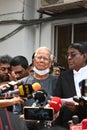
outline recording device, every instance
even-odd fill
[[[41,89],[37,91],[32,94],[33,98],[35,101],[32,105],[33,107],[38,105],[41,106],[43,105],[43,101],[44,103],[47,99],[47,94],[45,90],[43,89]]]
[[[1,85],[0,94],[1,95],[3,93],[5,93],[9,91],[9,90],[13,90],[14,89],[12,85],[8,84],[3,84],[5,85]]]
[[[61,111],[60,110],[62,106],[62,102],[61,98],[57,97],[52,97],[52,98],[49,102],[49,106],[53,108],[55,112]]]
[[[32,95],[32,97],[35,101],[32,105],[30,108],[30,106],[26,106],[23,108],[24,112],[24,117],[26,121],[33,120],[48,121],[54,120],[53,119],[53,113],[54,109],[49,107],[48,108],[44,108],[44,102],[46,101],[47,103],[47,96],[48,96],[46,91],[43,89],[41,89],[37,91],[33,93],[31,93],[33,94],[27,98],[31,98]]]
[[[33,107],[25,106],[23,110],[24,110],[24,117],[26,121],[34,120],[47,121],[52,121],[53,119],[53,109],[51,108],[37,107]]]
[[[17,89],[11,91],[11,90],[8,91],[4,93],[1,91],[0,96],[2,97],[7,95],[10,94],[10,95],[15,94],[19,94],[20,96],[27,97],[28,95],[33,93],[33,92],[38,90],[41,89],[41,85],[40,84],[36,82],[37,83],[35,83],[31,85],[32,84],[19,85]]]
[[[47,92],[43,89],[41,89],[33,93],[34,96],[32,97],[36,100],[39,100],[39,104],[40,103],[45,101],[47,96]]]
[[[10,89],[11,91],[14,90],[14,85],[18,84],[17,83],[16,81],[11,81],[7,83],[0,86],[4,86],[2,87],[1,87],[0,91],[0,95],[3,93],[5,93],[9,91]]]
[[[81,123],[82,123],[82,130],[86,130],[87,128],[87,118],[83,119]]]

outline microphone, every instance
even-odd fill
[[[14,85],[17,85],[18,84],[17,81],[11,81],[7,83],[0,86],[1,87],[0,91],[0,95],[3,93],[5,93],[9,91],[10,90],[14,90]]]
[[[47,94],[45,90],[43,89],[41,89],[39,90],[34,93],[33,92],[33,97],[36,101],[37,99],[39,103],[44,102],[46,100]]]
[[[6,84],[2,85],[1,84],[0,95],[2,95],[2,93],[5,93],[9,91],[9,90],[13,90],[14,89],[12,85]]]
[[[57,97],[52,97],[52,98],[49,103],[49,106],[53,108],[55,112],[61,111],[60,110],[62,106],[62,102],[61,98]]]
[[[86,130],[87,128],[87,118],[83,119],[81,123],[82,123],[82,130]]]
[[[34,91],[38,91],[41,87],[41,85],[37,82],[35,83],[31,85],[32,84],[27,84],[18,86],[18,89],[12,90],[14,91],[9,91],[5,93],[2,93],[1,96],[4,96],[8,94],[10,95],[15,94],[19,94],[20,96],[27,97],[30,93],[31,95]]]
[[[39,105],[43,105],[41,104],[46,101],[47,93],[44,89],[41,89],[32,94],[32,96],[35,101],[32,105],[34,107],[36,107],[39,103]]]

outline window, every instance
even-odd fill
[[[67,68],[68,67],[67,63],[67,59],[65,57],[67,50],[68,47],[71,42],[72,44],[72,41],[77,42],[86,42],[87,40],[87,23],[83,23],[79,24],[70,24],[60,25],[56,25],[54,28],[54,37],[55,35],[54,40],[54,54],[57,58],[57,61],[65,67]]]

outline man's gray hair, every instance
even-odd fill
[[[43,46],[44,47],[40,47],[36,50],[35,55],[36,57],[38,52],[38,51],[42,49],[45,49],[49,51],[50,53],[50,60],[53,61],[53,58],[54,56],[51,52],[47,47]]]

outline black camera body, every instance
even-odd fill
[[[27,121],[34,120],[47,121],[52,121],[53,119],[53,109],[51,108],[38,107],[34,107],[30,106],[32,107],[26,106],[25,106],[23,110],[24,110],[24,119]]]

